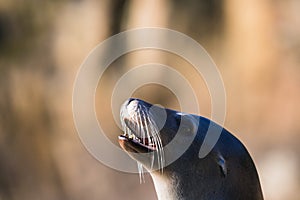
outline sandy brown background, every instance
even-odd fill
[[[126,1],[120,0],[106,1],[78,0],[69,1],[9,0],[0,0],[0,200],[70,199],[74,200],[89,199],[156,199],[151,178],[147,175],[145,184],[139,184],[138,175],[119,172],[111,169],[98,162],[85,150],[78,137],[72,118],[72,91],[76,73],[84,59],[93,48],[102,41],[112,35],[131,28],[152,26],[170,28],[184,33],[196,40],[209,52],[219,69],[225,85],[227,97],[227,116],[224,126],[244,142],[253,157],[260,175],[264,195],[266,200],[299,199],[300,181],[300,139],[300,29],[300,0],[254,0],[250,1],[232,0],[223,1],[135,0]],[[122,133],[113,120],[110,109],[110,96],[115,83],[123,74],[136,65],[152,62],[159,62],[173,67],[187,77],[197,92],[201,113],[194,113],[210,117],[211,106],[208,92],[204,82],[186,62],[178,57],[167,53],[149,50],[129,54],[115,61],[106,72],[99,85],[96,97],[96,104],[98,119],[103,125],[108,137],[116,144],[117,136]],[[175,109],[180,109],[177,99],[168,89],[155,85],[147,85],[134,92],[134,96]],[[168,75],[157,73],[162,79]]]

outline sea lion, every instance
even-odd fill
[[[211,200],[234,200],[238,199],[245,200],[261,200],[263,197],[258,175],[254,163],[244,145],[234,136],[224,128],[221,129],[221,134],[216,144],[207,156],[203,158],[198,157],[199,151],[210,124],[219,128],[221,127],[208,119],[200,116],[190,114],[186,114],[173,110],[161,108],[141,100],[132,98],[124,103],[121,108],[120,117],[125,134],[119,136],[119,144],[128,154],[131,157],[143,165],[150,173],[153,180],[157,194],[158,200],[181,200],[185,199],[190,200],[198,199]],[[173,155],[170,151],[174,151],[174,154],[180,154],[178,159],[171,162],[167,163]],[[184,151],[177,151],[187,144],[189,144]],[[174,145],[170,148],[164,148],[170,143]],[[161,117],[163,114],[162,109],[163,109],[166,117]]]

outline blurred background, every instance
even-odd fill
[[[260,177],[265,199],[270,200],[288,199],[293,200],[299,199],[300,181],[300,105],[300,4],[299,0],[257,0],[247,1],[235,0],[219,1],[215,0],[205,1],[189,0],[185,1],[173,0],[105,0],[101,1],[85,0],[42,1],[36,0],[0,0],[0,200],[69,199],[75,200],[88,199],[156,199],[154,188],[150,176],[146,174],[146,183],[140,185],[138,175],[119,172],[109,168],[94,159],[85,149],[79,139],[72,119],[72,90],[77,70],[90,51],[98,44],[110,36],[128,29],[149,26],[170,28],[184,33],[199,42],[209,53],[219,69],[225,85],[227,97],[227,112],[225,127],[237,136],[246,145],[256,164]],[[201,113],[194,113],[209,117],[211,107],[208,91],[201,77],[197,76],[193,68],[180,57],[164,52],[146,50],[131,53],[115,61],[106,71],[99,83],[96,98],[97,117],[111,141],[117,145],[117,136],[122,133],[113,120],[110,108],[111,94],[116,81],[126,72],[135,66],[151,62],[159,62],[173,67],[185,76],[197,92]],[[134,96],[175,109],[180,110],[178,101],[172,92],[166,88],[156,85],[146,85],[135,91]],[[162,79],[168,75],[157,72]]]

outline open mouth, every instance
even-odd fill
[[[158,169],[162,170],[164,167],[164,154],[162,141],[160,137],[160,131],[153,115],[149,112],[149,108],[153,105],[137,99],[130,99],[125,102],[121,108],[120,113],[120,118],[124,134],[119,136],[118,139],[120,145],[129,155],[131,157],[138,162],[138,167],[140,174],[140,178],[143,173],[143,169],[142,165],[148,167],[146,168],[150,170],[154,169],[158,170]]]
[[[150,152],[155,151],[157,150],[157,146],[155,143],[154,137],[149,135],[150,134],[138,134],[136,130],[134,130],[132,123],[129,119],[124,119],[125,125],[124,127],[123,125],[124,130],[124,134],[119,136],[118,138],[121,146],[124,150],[136,153],[146,153]],[[144,132],[142,131],[144,127],[139,127],[139,132]]]

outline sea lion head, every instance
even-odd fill
[[[143,165],[150,173],[153,179],[157,193],[159,199],[263,199],[259,181],[255,166],[249,154],[246,149],[240,141],[226,130],[210,120],[200,116],[184,113],[154,105],[138,99],[131,98],[122,105],[120,113],[121,122],[124,130],[124,134],[119,136],[119,144],[128,154],[132,158]],[[203,142],[209,128],[212,132],[221,130],[220,136],[212,149],[207,156],[203,158],[199,158],[199,150]]]
[[[122,148],[134,159],[143,164],[146,169],[154,173],[164,169],[168,169],[169,164],[181,158],[182,154],[187,150],[191,144],[199,142],[195,137],[197,136],[199,117],[195,115],[187,114],[173,110],[160,107],[138,99],[131,98],[122,105],[120,113],[122,126],[124,130],[124,134],[119,136],[119,142]],[[198,138],[201,138],[199,134]]]

